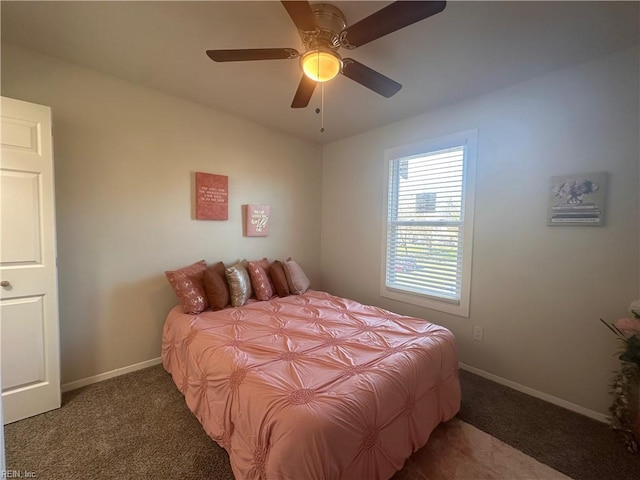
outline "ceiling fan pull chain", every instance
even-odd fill
[[[320,132],[324,134],[324,86],[325,82],[320,82],[321,84],[321,105],[320,109],[321,115],[321,125]],[[320,56],[318,53],[317,58],[317,72],[320,73]]]
[[[321,84],[321,127],[320,132],[324,134],[325,129],[324,128],[324,89],[325,82],[324,82],[322,83]]]

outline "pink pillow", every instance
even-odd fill
[[[310,282],[302,269],[297,262],[289,258],[283,262],[284,266],[284,270],[289,288],[292,294],[301,294],[307,291],[310,286]]]
[[[202,260],[193,264],[174,271],[165,271],[165,275],[172,287],[184,312],[188,314],[196,314],[200,313],[209,307],[209,305],[204,285],[203,278],[204,272],[207,268],[205,260]]]
[[[258,300],[268,300],[274,296],[274,287],[267,272],[269,268],[269,261],[264,257],[261,261],[256,261],[248,262],[248,270],[250,277],[253,290]]]

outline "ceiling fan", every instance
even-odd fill
[[[325,82],[340,74],[387,98],[391,97],[401,89],[402,85],[351,58],[342,58],[338,53],[338,48],[353,49],[443,11],[447,1],[396,1],[377,11],[354,24],[347,27],[344,15],[337,7],[325,3],[311,4],[306,1],[281,1],[299,32],[305,49],[303,53],[291,48],[272,48],[217,50],[206,50],[207,55],[216,62],[288,59],[299,58],[303,74],[291,105],[292,108],[302,108],[308,105],[317,83]]]

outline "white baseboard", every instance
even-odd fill
[[[107,372],[61,385],[61,391],[62,393],[80,388],[85,386],[103,381],[112,378],[139,370],[149,367],[157,365],[162,363],[162,357],[156,358]]]
[[[608,417],[604,414],[589,409],[531,388],[503,378],[485,371],[459,362],[460,368],[493,381],[499,384],[504,385],[513,389],[556,405],[604,423],[608,423]]]

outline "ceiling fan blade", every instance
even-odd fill
[[[296,58],[299,54],[295,49],[287,48],[267,48],[265,49],[242,49],[220,50],[207,50],[206,53],[211,59],[217,62],[250,61],[255,60],[263,60],[286,59]]]
[[[348,48],[358,47],[393,32],[443,11],[446,5],[446,1],[396,1],[343,30],[340,36],[340,41],[343,47]]]
[[[303,31],[313,31],[318,27],[317,22],[310,5],[307,1],[283,1],[281,2],[296,26]]]
[[[372,69],[350,58],[344,58],[343,65],[342,74],[347,77],[356,82],[385,97],[388,98],[396,94],[402,87],[402,85]]]
[[[316,82],[312,80],[303,74],[290,108],[304,108],[308,105],[316,86]]]

